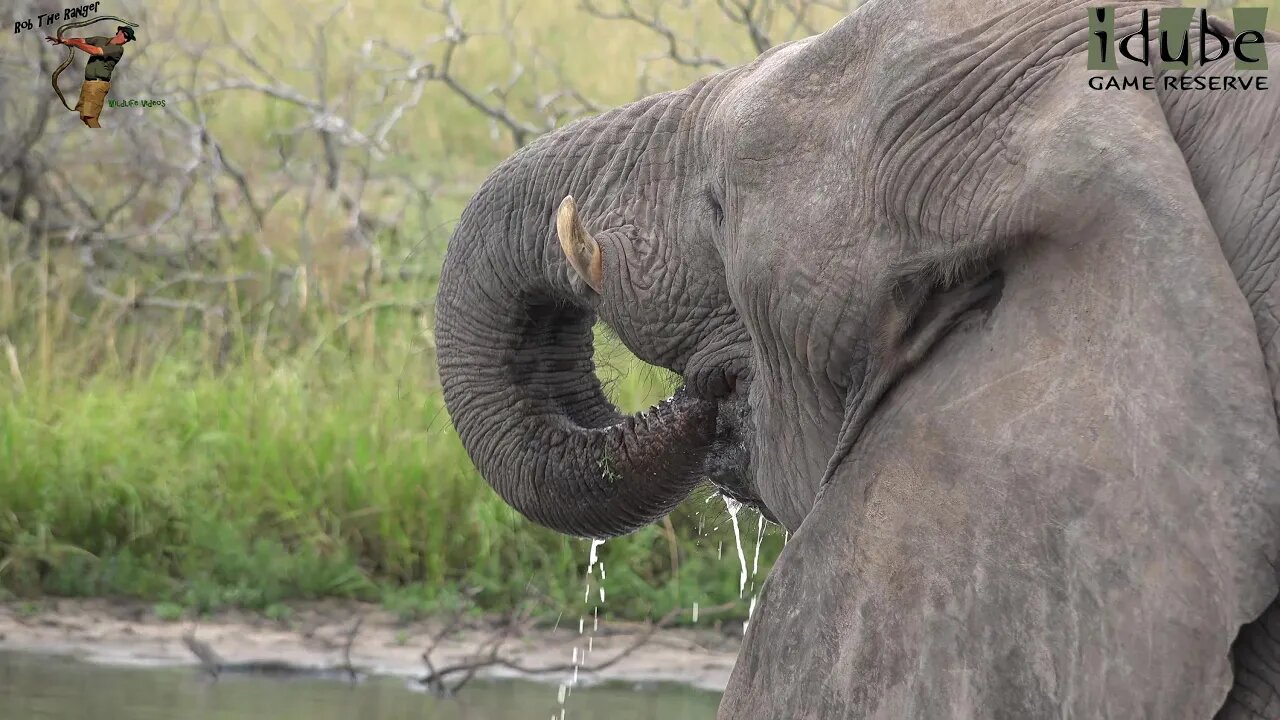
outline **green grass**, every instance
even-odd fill
[[[459,606],[498,612],[534,599],[550,612],[580,605],[587,545],[532,526],[503,504],[475,473],[443,413],[440,395],[425,382],[390,378],[381,367],[316,367],[293,361],[267,372],[244,366],[219,375],[200,373],[174,358],[131,380],[103,375],[10,398],[0,406],[0,465],[8,469],[0,483],[0,583],[17,595],[128,595],[205,612],[231,606],[263,610],[289,600],[339,597],[378,600],[407,615]],[[712,543],[726,540],[727,527],[698,544],[695,504],[678,515],[674,539],[658,526],[604,545],[610,613],[641,618],[698,600],[708,606],[736,596],[736,554],[717,562]],[[614,388],[636,398],[649,393],[631,374]],[[672,539],[684,563],[677,574],[670,561]],[[718,505],[706,505],[713,522],[725,513]]]
[[[235,362],[219,370],[207,360],[209,342],[184,327],[162,336],[164,351],[156,354],[157,327],[139,320],[87,328],[56,319],[74,314],[56,305],[30,325],[58,330],[49,376],[35,367],[0,390],[0,587],[18,596],[127,596],[201,613],[234,606],[279,614],[281,602],[322,598],[377,600],[406,617],[453,608],[496,613],[531,603],[547,615],[581,608],[588,545],[533,526],[500,501],[473,469],[446,415],[418,319],[410,313],[358,316],[317,308],[300,313],[288,325],[295,334],[282,348],[262,350],[254,336],[267,311],[245,312],[241,326],[228,334]],[[724,507],[697,499],[673,521],[606,544],[601,553],[608,567],[606,614],[640,619],[699,602],[707,607],[737,597],[736,550],[717,558],[716,545],[734,542],[727,524],[702,538],[697,524],[722,525]],[[604,340],[600,342],[601,373],[616,402],[630,410],[645,406],[670,392],[671,380]],[[133,355],[102,362],[90,373],[69,358],[74,344],[132,349]],[[38,349],[20,359],[39,361]]]

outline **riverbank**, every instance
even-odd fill
[[[365,674],[419,679],[429,673],[423,655],[428,649],[434,670],[479,663],[476,678],[518,678],[561,684],[573,677],[574,658],[580,658],[579,681],[583,684],[617,681],[636,683],[672,682],[712,691],[724,690],[740,644],[740,632],[711,629],[656,629],[637,624],[600,622],[595,629],[592,616],[581,618],[564,616],[556,626],[507,632],[499,618],[470,619],[457,624],[438,619],[406,622],[372,604],[323,602],[292,605],[288,620],[273,620],[261,615],[230,611],[191,621],[167,622],[155,616],[150,605],[125,601],[85,600],[49,600],[38,604],[0,603],[0,650],[68,655],[91,662],[122,665],[202,665],[183,636],[192,635],[202,646],[213,649],[226,664],[260,663],[293,667],[303,671],[335,671],[349,666]],[[500,655],[506,662],[492,665],[492,645],[505,635]],[[554,672],[522,672],[512,666],[527,669],[559,668]]]

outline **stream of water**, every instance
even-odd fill
[[[192,668],[118,667],[89,664],[66,658],[0,651],[0,720],[336,720],[545,720],[549,718],[581,719],[640,720],[713,720],[719,700],[719,694],[670,685],[578,687],[564,706],[558,701],[554,686],[518,681],[472,681],[453,699],[439,699],[409,688],[403,680],[376,677],[354,685],[340,681],[307,679],[285,680],[259,676],[226,676],[214,682]]]

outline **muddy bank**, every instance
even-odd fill
[[[350,665],[365,673],[417,678],[428,674],[422,655],[428,647],[436,670],[488,657],[493,642],[503,633],[497,619],[471,620],[441,638],[444,620],[404,622],[373,605],[329,602],[293,605],[288,620],[276,621],[246,613],[226,612],[197,620],[166,622],[156,617],[150,604],[96,600],[48,600],[36,604],[0,603],[0,650],[29,651],[70,655],[92,662],[139,665],[201,665],[182,637],[191,633],[228,663],[267,663],[318,669],[339,667],[347,663],[348,639]],[[603,664],[649,637],[619,661],[596,672],[579,671],[579,682],[674,682],[714,691],[724,690],[740,644],[741,631],[662,629],[651,634],[641,625],[601,621],[593,632],[593,618],[586,616],[579,635],[579,618],[565,615],[556,626],[525,630],[503,642],[502,656],[525,668],[557,667],[573,661],[575,647],[584,669]],[[564,682],[572,672],[526,674],[497,665],[481,668],[476,677],[517,677],[554,683]],[[352,639],[351,631],[359,618],[359,628]]]

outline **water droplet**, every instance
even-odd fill
[[[724,497],[724,501],[727,509],[731,517],[734,533],[736,548],[740,563],[740,597],[744,595],[747,578],[747,565],[742,543],[740,528],[738,520],[739,512],[741,508],[741,504],[728,497]]]
[[[598,548],[603,545],[605,541],[604,540],[592,539],[589,552],[589,573],[591,567],[594,566],[598,558]]]
[[[758,574],[758,569],[760,550],[762,544],[764,527],[764,520],[763,515],[759,515],[757,542],[754,555],[752,573],[753,577]]]
[[[579,682],[581,664],[585,662],[587,653],[591,650],[593,643],[593,637],[588,636],[588,644],[587,651],[583,652],[578,646],[574,646],[572,652],[572,659],[573,671],[567,685],[562,683],[559,689],[559,701],[562,707],[560,716],[563,720],[565,712],[563,708],[566,697],[572,695],[572,690]],[[584,603],[589,603],[591,597],[592,581],[595,565],[599,563],[601,571],[601,582],[605,579],[604,563],[600,560],[598,551],[605,541],[601,540],[592,540],[589,549],[588,568],[585,585],[584,598]],[[598,606],[594,606],[593,611],[593,633],[598,630]],[[583,635],[585,631],[585,614],[579,617],[579,635]],[[602,585],[598,588],[600,601],[604,601],[604,589]]]
[[[697,623],[699,615],[699,604],[694,601],[692,611],[692,622]]]

